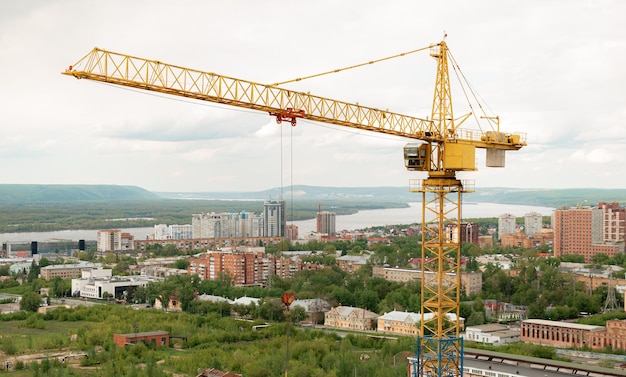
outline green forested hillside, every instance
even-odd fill
[[[0,232],[49,231],[71,229],[94,229],[144,227],[160,224],[189,224],[192,214],[207,212],[253,211],[259,213],[263,211],[263,200],[282,197],[287,201],[287,221],[314,218],[318,209],[331,210],[339,215],[351,214],[361,210],[404,207],[409,202],[418,202],[422,195],[408,192],[408,188],[400,187],[344,188],[302,186],[253,192],[153,193],[136,186],[92,185],[0,185]],[[554,189],[478,188],[475,193],[464,194],[464,202],[483,202],[542,206],[558,208],[579,205],[595,205],[599,202],[619,202],[623,207],[626,203],[626,189]]]
[[[102,185],[62,185],[8,184],[0,184],[0,205],[13,204],[39,203],[89,201],[114,200],[154,200],[160,198],[155,194],[140,187],[132,186]]]
[[[568,207],[580,205],[596,205],[600,202],[619,202],[623,207],[626,203],[626,189],[609,189],[587,188],[557,189],[526,189],[504,188],[478,188],[475,193],[466,195],[464,200],[469,201],[513,204],[543,206],[552,207]]]
[[[286,187],[281,190],[277,188],[262,191],[212,192],[157,192],[160,197],[175,199],[191,198],[202,199],[260,199],[277,198],[281,195],[287,199],[293,197],[295,201],[307,200],[320,202],[323,206],[327,201],[357,202],[368,203],[393,202],[403,203],[420,201],[420,194],[409,192],[408,187],[324,187],[298,185],[291,187]],[[599,202],[618,202],[626,205],[626,189],[573,188],[569,189],[528,189],[497,187],[478,187],[474,193],[464,194],[463,201],[468,202],[481,202],[558,207],[564,206],[568,207],[582,204],[595,205]]]

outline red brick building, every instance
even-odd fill
[[[606,326],[596,326],[565,322],[534,319],[531,319],[522,321],[521,328],[521,341],[529,343],[550,346],[568,348],[578,348],[587,347],[593,350],[602,350],[610,347],[614,350],[626,351],[626,320],[610,320],[606,322]]]
[[[296,256],[289,257],[272,255],[261,252],[208,252],[196,258],[190,258],[190,264],[187,270],[189,275],[197,275],[203,280],[217,280],[222,274],[226,273],[231,277],[233,285],[263,285],[270,276],[277,276],[281,278],[290,278],[294,277],[295,273],[304,269],[310,270],[323,268],[323,266],[312,263],[304,263],[300,257]]]
[[[624,252],[624,243],[605,239],[605,223],[604,219],[606,210],[604,208],[583,206],[573,208],[567,209],[559,209],[555,211],[554,222],[554,256],[558,257],[569,254],[580,255],[584,256],[585,262],[589,263],[595,254],[605,254],[610,257]]]
[[[554,232],[550,231],[545,231],[547,232],[536,233],[531,237],[530,237],[524,233],[507,234],[502,235],[500,240],[502,248],[515,247],[519,247],[529,249],[537,248],[546,244],[551,245],[554,239]]]
[[[154,331],[152,332],[143,332],[124,334],[114,334],[113,340],[118,346],[123,347],[130,344],[135,344],[141,342],[154,345],[158,347],[163,346],[169,346],[170,337],[169,332],[163,331]]]

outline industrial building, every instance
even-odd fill
[[[81,272],[81,278],[76,279],[72,279],[72,289],[71,287],[72,296],[95,299],[110,299],[108,298],[122,299],[131,298],[134,291],[139,287],[146,287],[150,281],[156,281],[156,279],[144,276],[112,276],[112,269],[83,269]]]

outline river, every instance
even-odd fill
[[[421,222],[421,203],[410,203],[408,208],[395,208],[371,210],[364,210],[352,215],[336,215],[336,230],[350,230],[376,226],[400,224],[409,224]],[[537,206],[487,203],[476,203],[464,202],[462,210],[462,218],[482,218],[497,217],[502,214],[509,213],[521,218],[528,212],[537,212],[545,216],[551,215],[554,208]],[[97,230],[65,230],[61,231],[12,233],[0,233],[0,242],[25,243],[33,241],[42,242],[54,240],[83,240],[92,241],[97,239]],[[143,227],[141,228],[122,228],[123,231],[133,234],[136,239],[144,239],[154,234],[154,227]],[[294,221],[293,225],[298,225],[298,231],[301,236],[316,230],[316,219],[300,221]]]
[[[415,203],[409,203],[409,208],[397,208],[370,210],[364,210],[352,215],[336,215],[336,231],[359,229],[375,226],[421,223],[421,202]],[[467,202],[462,205],[462,218],[486,218],[497,217],[502,214],[509,213],[518,217],[522,217],[527,213],[532,212],[536,212],[546,216],[551,215],[554,208],[546,207],[519,205],[487,203],[469,203]],[[311,219],[302,221],[294,221],[293,224],[298,226],[298,231],[300,236],[316,230],[316,219]]]

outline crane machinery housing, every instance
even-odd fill
[[[489,130],[460,128],[472,113],[458,119],[454,119],[448,61],[451,57],[445,40],[419,50],[430,49],[430,55],[437,60],[436,79],[432,111],[429,118],[423,119],[286,89],[276,84],[262,84],[95,48],[61,74],[106,83],[267,112],[280,123],[286,121],[295,126],[298,118],[346,127],[402,137],[418,141],[404,147],[404,159],[407,170],[427,172],[427,179],[411,179],[409,191],[421,193],[422,211],[422,276],[433,273],[434,279],[421,279],[421,321],[415,356],[410,366],[411,376],[454,377],[463,375],[463,341],[460,335],[461,256],[460,251],[461,205],[462,193],[474,191],[473,182],[458,180],[455,172],[476,170],[476,148],[486,149],[486,165],[490,167],[504,167],[506,150],[518,150],[526,145],[526,134],[502,132],[499,128],[499,118],[487,117],[493,127]]]

